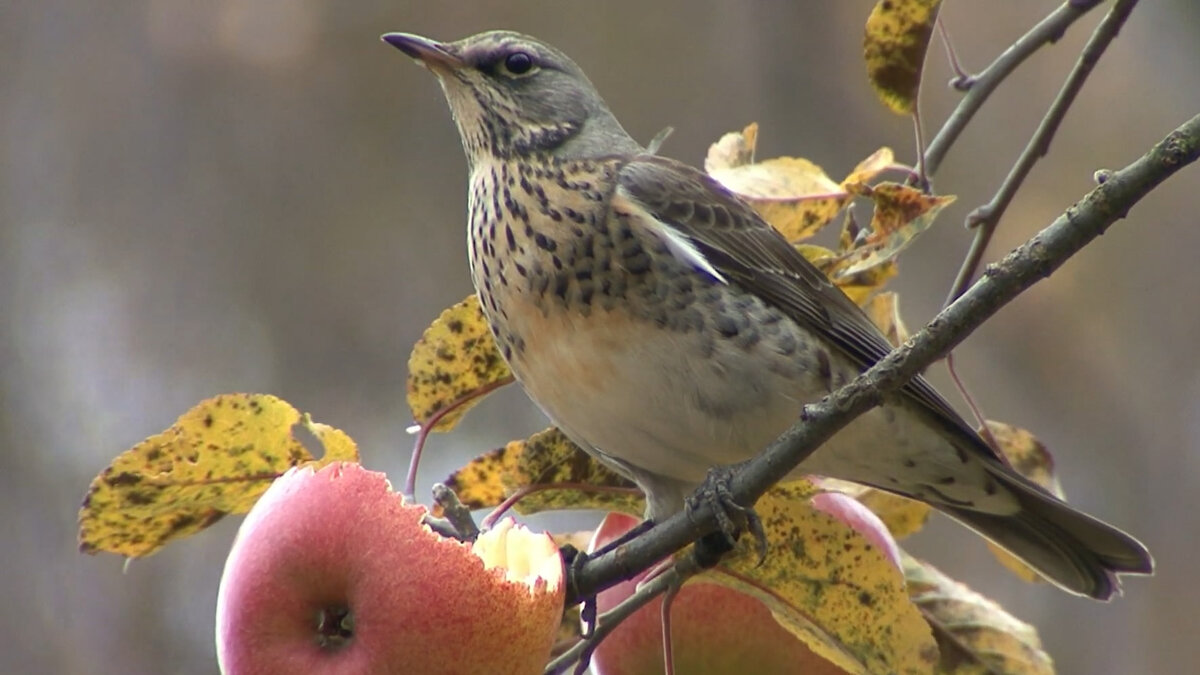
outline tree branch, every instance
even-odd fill
[[[1200,156],[1200,114],[1176,129],[1144,156],[1118,172],[1100,174],[1103,182],[1037,235],[985,270],[983,278],[914,336],[852,382],[814,404],[806,405],[800,420],[735,475],[729,486],[738,503],[752,504],[839,429],[880,402],[884,395],[896,391],[935,360],[942,357],[996,312],[1030,286],[1050,274],[1124,215],[1155,187]],[[568,585],[577,595],[566,600],[572,604],[640,571],[715,529],[717,519],[708,504],[702,503],[689,513],[678,513],[647,533],[578,567]]]
[[[950,303],[966,290],[1004,213],[1036,162],[1047,154],[1050,143],[1087,78],[1102,55],[1128,18],[1138,0],[1118,0],[1093,33],[1053,102],[1016,162],[991,200],[973,211],[967,218],[967,225],[976,229],[976,234],[948,296],[946,304]]]
[[[941,162],[968,123],[991,94],[1013,71],[1042,46],[1056,42],[1075,21],[1099,4],[1101,0],[1073,0],[1062,5],[1015,42],[970,82],[970,89],[930,143],[925,153],[924,160],[926,175],[933,176],[937,171]]]

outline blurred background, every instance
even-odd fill
[[[239,517],[128,568],[115,556],[76,553],[76,512],[89,480],[116,454],[163,428],[200,399],[232,391],[272,392],[357,438],[368,466],[401,476],[410,454],[403,381],[409,347],[440,310],[471,292],[465,261],[465,166],[455,131],[434,79],[377,38],[396,29],[452,40],[488,28],[520,29],[562,47],[584,67],[632,135],[646,141],[667,124],[677,128],[663,152],[694,164],[723,132],[760,122],[759,156],[805,155],[839,177],[882,144],[913,159],[910,121],[887,112],[872,98],[860,58],[862,25],[872,3],[613,1],[602,3],[163,0],[112,3],[6,0],[0,8],[0,579],[1,671],[9,673],[214,673],[213,620],[217,584]],[[1073,503],[1142,537],[1158,557],[1158,577],[1126,580],[1126,595],[1106,606],[1016,581],[966,530],[941,520],[910,544],[916,552],[1037,626],[1061,673],[1183,672],[1200,660],[1194,627],[1200,550],[1200,370],[1197,366],[1200,167],[1190,167],[1155,192],[1095,244],[976,333],[958,352],[960,369],[988,416],[1029,427],[1052,448]],[[1126,165],[1200,109],[1200,6],[1187,0],[1142,3],[1103,60],[1005,219],[989,259],[1026,239],[1090,189],[1094,170]],[[1028,138],[1102,12],[1097,10],[1011,77],[969,127],[937,175],[937,188],[960,198],[903,258],[898,288],[908,325],[918,327],[939,308],[969,240],[962,218],[990,196]],[[433,438],[420,492],[467,457],[543,428],[545,421],[514,387],[477,407],[456,433]],[[1051,3],[949,2],[943,15],[966,69],[980,69],[1050,9]],[[939,41],[934,44],[922,107],[930,137],[957,100]],[[941,366],[933,380],[952,395]]]

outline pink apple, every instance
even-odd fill
[[[844,671],[818,656],[775,621],[767,607],[755,598],[717,584],[692,582],[684,586],[671,605],[672,638],[676,672],[692,675],[763,675],[804,673],[808,675],[845,675]],[[615,629],[596,649],[591,663],[598,675],[656,675],[663,672],[661,617],[662,600],[657,599],[641,609]],[[630,516],[612,513],[608,515],[597,530],[591,546],[593,550],[618,537],[638,522]],[[633,593],[644,574],[601,593],[598,598],[599,612],[607,611]]]
[[[270,487],[243,522],[226,564],[218,595],[216,642],[221,671],[229,675],[365,673],[539,673],[547,661],[561,615],[564,589],[560,556],[549,536],[530,533],[508,521],[481,537],[475,546],[437,535],[421,523],[425,508],[409,504],[391,490],[385,476],[352,463],[337,463],[316,471],[307,467],[291,469]]]

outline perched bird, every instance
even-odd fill
[[[648,152],[626,133],[581,69],[560,51],[526,35],[494,30],[448,44],[401,32],[382,38],[432,71],[440,81],[461,137],[469,168],[469,259],[473,282],[498,346],[527,393],[560,429],[579,446],[634,481],[646,493],[650,520],[678,512],[712,467],[750,459],[798,419],[803,406],[835,390],[886,355],[891,346],[859,308],[745,203],[700,170]],[[925,380],[918,377],[881,405],[856,419],[808,457],[795,472],[850,480],[928,503],[1003,547],[1067,591],[1104,600],[1119,589],[1117,574],[1151,574],[1152,556],[1136,539],[1064,503],[1012,471]]]

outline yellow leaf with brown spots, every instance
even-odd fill
[[[289,468],[315,459],[295,434],[307,428],[325,448],[320,464],[340,460],[358,461],[356,445],[341,430],[313,423],[289,404],[271,395],[229,394],[205,400],[180,417],[173,426],[124,452],[92,481],[79,514],[79,547],[84,553],[110,552],[135,558],[152,554],[169,542],[201,531],[227,514],[247,512],[276,477]]]
[[[891,149],[883,148],[861,162],[841,184],[835,182],[818,166],[807,159],[791,157],[781,157],[754,163],[758,128],[753,122],[742,131],[728,133],[710,147],[705,162],[705,169],[714,179],[746,201],[770,224],[792,242],[799,242],[812,236],[829,223],[846,207],[852,196],[844,187],[848,183],[864,183],[895,163]]]
[[[591,509],[624,512],[640,516],[644,508],[644,499],[631,482],[601,464],[573,443],[557,428],[552,427],[523,440],[512,441],[504,447],[484,454],[453,473],[444,483],[455,491],[461,501],[471,509],[495,507],[518,490],[530,491],[514,506],[519,512],[528,514],[546,510]]]
[[[849,193],[827,176],[821,167],[804,158],[781,157],[708,172],[712,177],[751,205],[763,219],[777,229],[790,241],[799,241],[810,237],[831,221],[850,199]]]
[[[817,509],[810,500],[822,491],[809,481],[801,480],[776,485],[754,506],[765,527],[769,547],[766,559],[759,565],[751,537],[743,537],[736,551],[703,578],[757,597],[770,608],[777,621],[824,658],[850,673],[932,673],[939,656],[930,628],[909,599],[902,574],[882,550],[845,522]]]
[[[931,566],[904,554],[902,562],[910,596],[933,630],[940,652],[939,673],[1003,675],[1051,675],[1055,672],[1052,660],[1043,650],[1036,629],[1012,616],[996,603],[946,576]]]
[[[450,431],[467,411],[494,389],[512,382],[513,376],[497,348],[476,296],[472,295],[447,309],[427,328],[412,350],[408,363],[407,400],[414,418],[419,425],[433,424],[431,431]]]
[[[878,0],[866,23],[864,41],[864,56],[869,81],[884,104],[896,114],[909,114],[914,110],[921,80],[922,71],[928,46],[940,5],[940,0]]]
[[[817,482],[823,489],[841,492],[853,497],[877,515],[881,519],[895,539],[899,540],[914,534],[922,529],[932,511],[929,505],[918,501],[909,499],[881,490],[852,482],[822,477]]]
[[[1064,501],[1065,495],[1055,471],[1053,458],[1047,448],[1029,431],[1003,423],[989,420],[986,425],[1014,470],[1033,481]],[[1045,581],[1037,572],[1009,553],[989,542],[989,548],[1002,564],[1022,579],[1029,582],[1041,582]]]
[[[955,200],[954,196],[928,195],[917,189],[896,183],[886,182],[873,187],[862,184],[853,184],[846,186],[852,193],[870,198],[874,203],[874,211],[867,235],[855,237],[852,249],[846,252],[839,273],[847,275],[855,275],[890,262],[932,224],[939,212]]]
[[[847,274],[843,271],[847,261],[843,255],[823,247],[809,244],[800,244],[795,247],[803,255],[858,305],[862,306],[889,280],[898,273],[894,261],[853,274]]]

